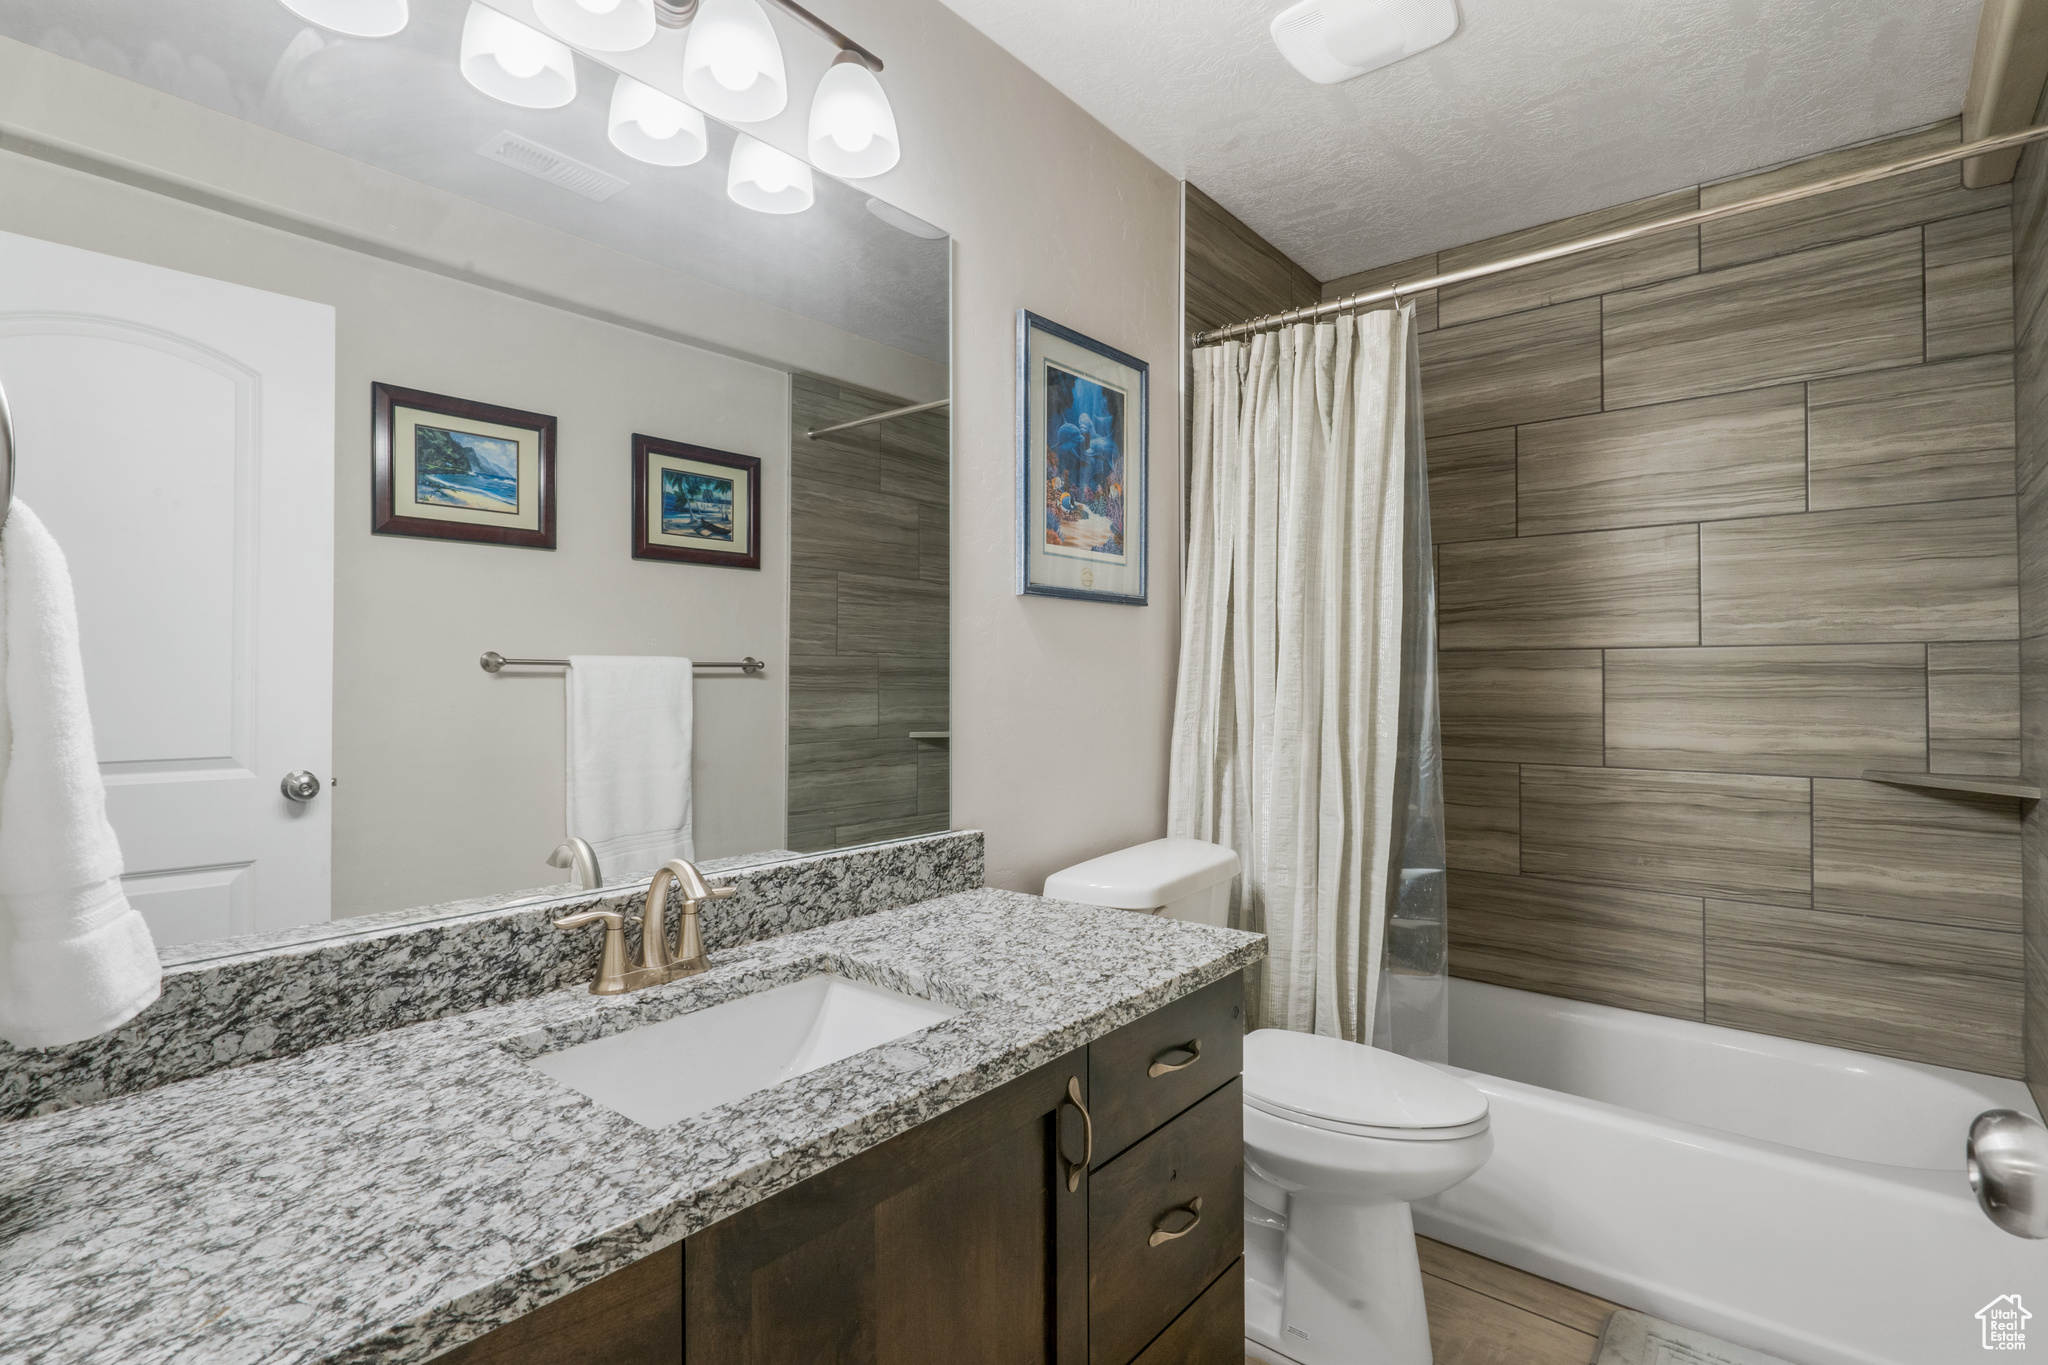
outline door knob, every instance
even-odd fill
[[[281,793],[291,801],[302,803],[311,801],[321,791],[321,783],[317,776],[307,770],[295,770],[286,774],[280,784]]]

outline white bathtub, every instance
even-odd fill
[[[1451,982],[1451,1069],[1489,1094],[1496,1151],[1487,1166],[1465,1183],[1414,1207],[1417,1231],[1500,1261],[1804,1365],[1938,1365],[1987,1359],[1975,1313],[2002,1295],[2019,1294],[2034,1317],[2030,1344],[2048,1353],[2048,1241],[2024,1241],[1998,1230],[1974,1204],[1963,1169],[1966,1126],[1983,1109],[2004,1107],[2039,1116],[2021,1083],[1464,981]]]

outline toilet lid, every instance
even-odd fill
[[[1442,1130],[1474,1124],[1487,1117],[1489,1103],[1481,1091],[1420,1061],[1341,1039],[1275,1029],[1262,1029],[1247,1035],[1244,1048],[1244,1082],[1247,1101],[1266,1112],[1365,1128],[1400,1130]]]

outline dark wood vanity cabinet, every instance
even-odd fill
[[[691,1236],[681,1245],[564,1298],[445,1357],[469,1365],[527,1360],[559,1365],[1149,1365],[1236,1365],[1243,1360],[1242,1184],[1242,978],[1233,975]],[[632,1302],[644,1302],[654,1276],[681,1318],[660,1315],[609,1341],[582,1328],[599,1324],[593,1300],[634,1276]]]

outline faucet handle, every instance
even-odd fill
[[[624,917],[616,911],[602,910],[588,910],[552,922],[555,928],[566,930],[601,922],[605,929],[599,972],[590,985],[590,993],[604,995],[625,993],[629,988],[627,982],[627,960],[624,936]]]

